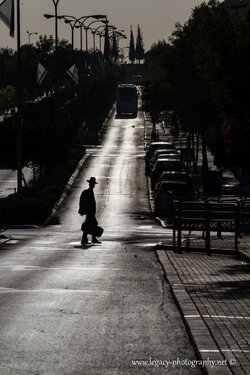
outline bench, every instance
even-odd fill
[[[228,202],[212,201],[207,200],[202,202],[190,202],[186,201],[182,202],[174,201],[173,222],[173,246],[175,250],[181,250],[182,230],[190,231],[202,231],[205,236],[205,246],[207,254],[211,256],[211,239],[210,232],[217,232],[217,236],[220,237],[222,232],[231,232],[235,234],[234,239],[234,251],[238,253],[238,238],[240,235],[240,204],[237,202]],[[175,240],[177,235],[177,241]]]

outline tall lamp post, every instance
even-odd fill
[[[48,19],[53,17],[54,19],[55,17],[55,89],[56,105],[57,107],[58,101],[58,17],[58,5],[60,0],[52,0],[52,1],[54,5],[55,14],[54,15],[44,14],[44,17],[48,18]]]
[[[17,64],[18,68],[17,83],[17,192],[20,193],[22,189],[22,175],[23,177],[22,170],[22,115],[21,111],[22,101],[22,83],[21,79],[22,75],[21,58],[21,44],[20,11],[20,0],[17,0]]]
[[[63,16],[62,18],[63,18],[65,23],[69,25],[71,29],[71,40],[72,52],[74,49],[74,34],[75,22],[74,20],[70,20]]]
[[[28,33],[28,40],[30,45],[31,40],[30,36],[31,38],[31,35],[33,35],[37,34],[35,35],[39,34],[36,32],[32,32],[26,31],[27,35]]]

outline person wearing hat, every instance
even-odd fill
[[[95,216],[96,214],[96,203],[94,193],[94,188],[97,183],[95,176],[86,181],[89,183],[89,188],[85,190],[81,193],[79,204],[79,211],[78,211],[81,216],[86,215],[86,218],[81,228],[83,232],[81,243],[82,245],[89,244],[88,239],[88,234],[92,234],[92,243],[102,243],[96,238],[95,234],[98,223]]]

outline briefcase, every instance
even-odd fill
[[[104,231],[104,229],[102,227],[98,226],[95,228],[94,236],[99,237],[101,237]]]

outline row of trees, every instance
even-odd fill
[[[147,73],[143,95],[144,106],[147,111],[171,111],[175,120],[174,126],[192,136],[201,137],[203,148],[204,171],[207,168],[205,146],[209,145],[215,156],[215,162],[220,166],[238,165],[249,170],[250,142],[250,56],[249,52],[250,40],[250,12],[248,7],[242,8],[229,8],[215,0],[210,0],[194,8],[190,19],[183,25],[177,24],[176,28],[168,42],[160,41],[152,46],[145,57],[145,64]]]
[[[41,90],[48,92],[54,86],[55,69],[55,42],[53,36],[40,36],[35,46],[30,44],[26,44],[21,47],[22,65],[22,77],[21,77],[24,99],[24,101],[28,101],[38,96]],[[71,81],[66,71],[75,63],[78,68],[81,82],[85,82],[85,78],[89,75],[94,76],[99,76],[104,73],[104,65],[106,65],[107,59],[100,51],[87,51],[72,50],[72,47],[67,40],[60,40],[58,44],[58,60],[60,63],[56,68],[58,70],[57,74],[61,84],[71,84]],[[16,66],[17,60],[16,51],[6,48],[0,48],[0,68],[2,73],[0,77],[0,110],[6,110],[13,105],[13,91],[17,84],[18,79]],[[36,80],[38,63],[40,63],[47,69],[48,74],[40,87]],[[109,50],[110,61],[112,65],[112,54]]]
[[[22,81],[23,101],[21,110],[22,118],[22,166],[26,165],[33,170],[33,189],[23,189],[20,195],[0,199],[0,206],[1,218],[4,224],[23,223],[41,223],[50,212],[51,208],[77,165],[84,152],[83,143],[89,143],[93,144],[98,142],[98,132],[114,101],[117,83],[120,73],[120,68],[111,57],[96,51],[83,52],[72,50],[72,46],[65,40],[59,41],[58,52],[59,65],[55,68],[55,45],[53,37],[40,36],[36,45],[25,45],[21,46],[22,66]],[[0,69],[4,73],[0,75],[0,104],[3,111],[16,106],[15,89],[17,78],[17,53],[9,49],[0,49]],[[0,166],[6,166],[10,168],[17,168],[17,150],[19,126],[17,120],[16,115],[13,110],[12,116],[5,116],[4,121],[0,123]],[[36,80],[38,62],[47,69],[48,73],[39,86]],[[74,64],[78,67],[79,78],[77,85],[66,72]],[[59,83],[56,97],[54,94],[55,84],[55,76],[58,76]]]
[[[23,104],[22,108],[23,128],[23,164],[44,166],[49,170],[53,163],[61,162],[66,160],[71,141],[84,122],[88,124],[90,133],[97,134],[107,111],[114,99],[116,84],[119,77],[119,66],[110,60],[106,61],[103,55],[96,51],[84,52],[72,50],[72,46],[65,40],[59,41],[58,52],[58,58],[59,63],[57,74],[59,78],[59,88],[57,98],[53,97],[55,77],[55,45],[53,37],[40,36],[36,46],[30,45],[21,46],[22,66],[22,78]],[[16,106],[15,93],[17,65],[16,53],[9,49],[1,49],[0,54],[0,68],[3,73],[0,77],[0,106],[3,112]],[[16,119],[13,115],[0,124],[0,137],[1,141],[0,158],[1,165],[5,164],[15,167],[16,163]],[[40,86],[37,82],[36,78],[38,62],[47,69],[48,73]],[[77,65],[79,73],[79,84],[75,83],[66,72],[73,63]],[[37,99],[43,94],[43,99]],[[48,94],[44,96],[44,91]]]
[[[134,63],[136,59],[140,65],[140,61],[144,59],[145,52],[144,50],[143,35],[140,27],[138,24],[137,28],[137,32],[136,43],[135,45],[134,39],[133,30],[131,25],[130,31],[130,35],[129,52],[129,56],[128,56],[131,63]]]

